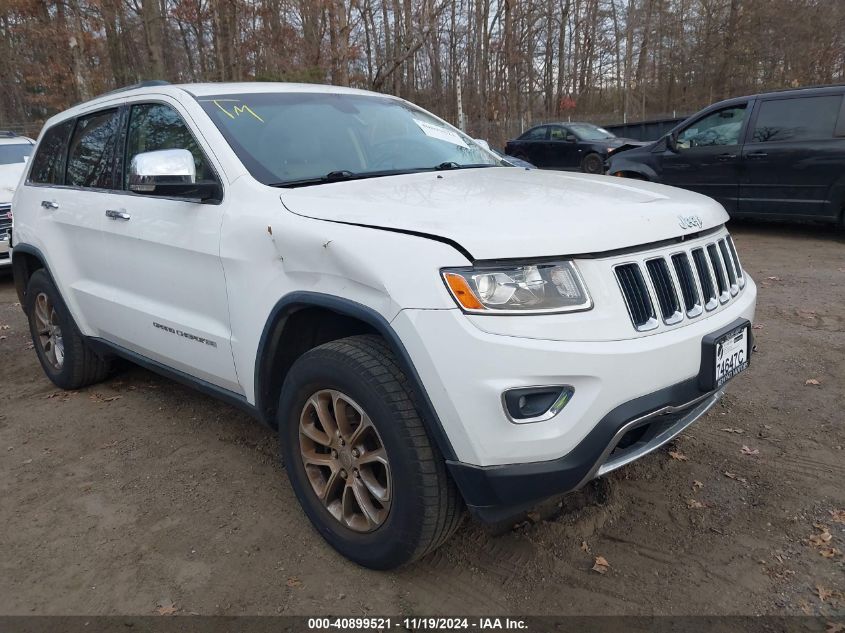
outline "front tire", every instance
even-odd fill
[[[596,153],[588,153],[582,160],[581,165],[581,169],[584,173],[593,174],[602,174],[604,170],[604,162],[600,155]]]
[[[33,273],[27,285],[24,307],[28,320],[33,344],[44,372],[55,385],[66,390],[78,389],[104,380],[109,372],[109,361],[95,353],[88,345],[76,325],[50,276],[43,268]]]
[[[446,470],[444,459],[430,440],[416,410],[408,381],[386,343],[379,336],[365,335],[336,340],[308,351],[293,364],[286,378],[280,398],[278,422],[282,454],[291,484],[306,514],[323,538],[341,554],[360,565],[375,569],[389,569],[411,562],[440,546],[456,530],[464,513],[460,497]]]

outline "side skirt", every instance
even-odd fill
[[[244,396],[225,389],[181,371],[172,368],[103,339],[95,337],[86,337],[86,342],[97,352],[103,354],[112,354],[127,360],[153,372],[214,397],[242,410],[261,422],[265,423],[259,414],[257,408],[248,402]]]

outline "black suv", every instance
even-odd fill
[[[589,123],[551,123],[536,126],[526,131],[517,139],[508,141],[505,148],[505,154],[524,160],[540,168],[575,170],[596,174],[604,173],[604,163],[609,155],[626,146],[640,146],[646,143],[629,139],[619,138],[605,129]]]
[[[773,92],[731,99],[714,104],[689,118],[653,144],[611,156],[607,166],[610,174],[647,180],[690,189],[716,198],[732,216],[823,220],[842,223],[845,198],[845,86],[840,85]]]

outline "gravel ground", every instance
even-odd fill
[[[37,362],[10,278],[0,278],[0,561],[0,614],[150,614],[156,611],[209,614],[584,614],[845,614],[845,427],[845,235],[820,227],[743,224],[731,226],[744,265],[760,286],[756,335],[758,350],[751,369],[733,381],[723,402],[672,444],[577,495],[545,505],[530,521],[498,537],[467,521],[445,547],[411,566],[390,573],[362,570],[333,553],[312,529],[299,508],[278,460],[275,434],[226,405],[140,369],[131,367],[104,383],[78,392],[59,392],[45,378]],[[598,555],[610,563],[603,574],[592,569]]]

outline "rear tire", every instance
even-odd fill
[[[341,554],[360,565],[375,569],[390,569],[413,561],[436,549],[452,535],[463,517],[463,505],[457,490],[447,472],[444,459],[428,437],[414,403],[411,387],[390,349],[379,336],[367,335],[344,338],[320,346],[303,354],[290,369],[282,389],[277,418],[282,453],[290,482],[304,511],[322,537]]]
[[[604,171],[604,162],[600,155],[596,153],[588,153],[582,160],[581,165],[581,169],[584,173],[593,174],[602,174]]]
[[[33,273],[27,285],[24,307],[28,320],[34,348],[45,374],[56,386],[67,390],[78,389],[104,380],[109,372],[109,361],[93,351],[82,336],[50,276],[43,268]]]

